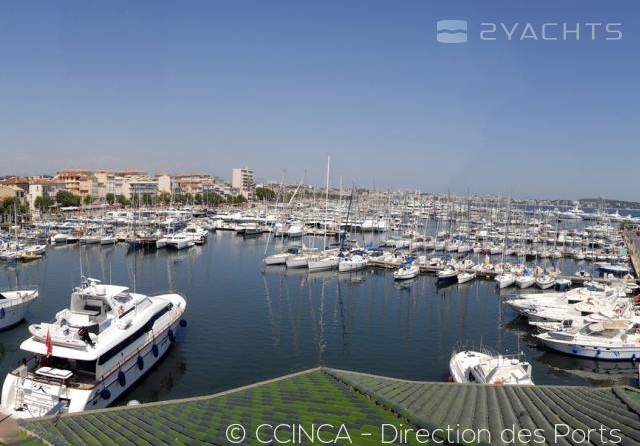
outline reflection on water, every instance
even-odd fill
[[[57,311],[67,306],[72,287],[79,283],[81,263],[84,275],[97,278],[107,283],[125,284],[147,293],[176,289],[188,298],[186,317],[189,323],[185,335],[153,373],[138,385],[128,397],[146,401],[208,394],[320,365],[419,380],[442,380],[447,376],[450,352],[458,340],[480,341],[500,351],[524,351],[532,365],[534,381],[540,384],[608,384],[612,382],[628,383],[634,375],[632,364],[585,363],[541,349],[532,342],[531,328],[511,310],[501,305],[501,298],[514,290],[497,291],[494,281],[477,280],[461,285],[455,282],[439,283],[433,275],[402,281],[393,281],[391,270],[367,270],[355,272],[288,270],[282,266],[264,266],[262,261],[267,241],[266,235],[246,240],[231,233],[211,233],[206,245],[179,252],[167,250],[127,252],[125,245],[81,247],[77,245],[51,246],[44,260],[14,267],[0,266],[0,287],[31,282],[39,286],[42,298],[30,308],[29,323],[51,320]],[[2,376],[24,356],[18,346],[28,335],[26,322],[0,335],[0,372]],[[269,253],[283,249],[285,245],[272,239]],[[570,270],[576,266],[566,260],[562,269]]]
[[[575,376],[584,379],[593,385],[602,386],[617,384],[626,384],[637,387],[638,383],[638,364],[630,361],[620,362],[597,361],[590,359],[577,358],[566,355],[561,355],[554,352],[546,352],[537,358],[539,362],[546,365],[555,372]]]
[[[165,395],[170,394],[173,390],[182,380],[187,370],[187,364],[184,354],[179,345],[182,340],[177,339],[178,344],[173,346],[167,353],[163,359],[128,392],[122,396],[116,404],[121,403],[125,404],[129,400],[135,399],[141,402],[150,402],[165,399]]]

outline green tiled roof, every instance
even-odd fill
[[[553,444],[553,425],[565,424],[574,429],[619,429],[622,445],[640,445],[640,394],[634,389],[622,386],[605,388],[549,386],[488,386],[408,381],[333,369],[315,369],[274,380],[210,396],[93,411],[54,418],[49,417],[21,422],[22,427],[51,444],[104,445],[214,444],[227,445],[225,430],[232,423],[242,423],[247,430],[247,440],[242,444],[259,444],[253,432],[261,424],[297,423],[307,427],[327,423],[337,427],[326,432],[336,435],[341,424],[345,423],[352,442],[340,441],[336,444],[381,445],[381,426],[386,423],[405,427],[422,428],[432,432],[436,429],[486,429],[493,445],[501,445],[501,432],[509,428],[517,431],[543,429],[547,444]],[[591,440],[580,445],[599,444],[599,437],[593,436]],[[568,445],[576,444],[561,438],[554,444]],[[419,444],[410,435],[408,444]],[[264,437],[270,437],[269,429],[262,431]],[[311,444],[307,440],[293,444]]]
[[[548,444],[573,444],[560,437],[554,438],[555,425],[567,425],[576,431],[576,437],[590,429],[618,430],[622,441],[618,444],[640,445],[640,393],[635,389],[623,386],[605,388],[562,386],[485,386],[474,384],[458,384],[408,381],[338,370],[326,369],[326,373],[347,384],[418,426],[431,430],[458,426],[462,429],[488,429],[491,434],[492,444],[500,444],[501,433],[508,429],[518,432],[540,429]],[[592,434],[592,441],[581,444],[598,444],[599,435]],[[566,433],[566,428],[558,427],[558,433]]]
[[[298,423],[304,425],[328,423],[338,426],[344,422],[355,444],[378,446],[381,440],[376,434],[383,423],[400,423],[398,417],[320,370],[310,371],[212,396],[100,410],[71,415],[65,415],[57,419],[51,417],[28,421],[23,424],[24,428],[53,445],[94,445],[99,446],[107,444],[132,445],[188,444],[193,445],[205,444],[220,445],[228,444],[225,434],[226,428],[233,423],[242,423],[248,432],[247,444],[258,444],[251,434],[262,422],[274,425]],[[337,435],[339,428],[328,430],[324,437]],[[270,432],[266,429],[262,438],[268,438]],[[369,432],[373,433],[371,437],[360,435]]]

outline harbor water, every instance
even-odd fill
[[[188,323],[165,359],[124,398],[147,402],[209,394],[321,365],[415,380],[446,381],[451,351],[458,341],[483,344],[503,353],[523,352],[533,366],[533,379],[538,384],[588,385],[637,384],[637,365],[630,362],[609,363],[562,356],[535,345],[527,322],[515,319],[517,315],[501,303],[501,298],[515,289],[498,291],[493,281],[477,280],[461,285],[438,286],[435,276],[426,274],[400,284],[392,280],[392,271],[370,269],[354,273],[316,272],[264,266],[262,262],[268,236],[244,239],[231,232],[210,233],[207,244],[182,251],[129,252],[124,244],[111,246],[77,245],[50,246],[44,259],[32,263],[0,266],[0,288],[31,284],[38,285],[41,296],[30,309],[25,322],[0,334],[0,373],[3,378],[25,355],[18,347],[28,336],[27,324],[52,320],[56,312],[68,306],[70,294],[82,275],[148,293],[174,289],[184,294],[188,300],[186,319]],[[581,268],[566,259],[560,268],[569,273]],[[270,242],[269,252],[281,249],[283,241]],[[319,237],[315,246],[323,244]]]

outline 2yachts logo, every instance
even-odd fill
[[[592,41],[617,41],[623,39],[622,22],[580,22],[576,23],[562,22],[528,23],[481,22],[479,26],[478,39],[484,41],[579,41],[583,40]],[[441,43],[465,43],[471,34],[468,29],[468,22],[463,20],[439,20],[437,24],[437,41]]]
[[[463,20],[441,20],[437,22],[437,41],[443,43],[463,43],[467,41],[467,21]]]

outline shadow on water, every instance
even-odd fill
[[[556,353],[551,351],[546,351],[535,359],[546,366],[551,373],[568,376],[573,376],[581,378],[591,384],[599,386],[612,385],[630,385],[636,387],[638,384],[639,363],[630,361],[599,361],[591,359],[584,359]]]
[[[172,346],[163,358],[152,367],[133,387],[118,398],[113,405],[124,405],[130,400],[137,400],[141,402],[151,402],[169,398],[173,390],[181,381],[187,371],[187,360],[181,349],[179,337],[178,343]]]

